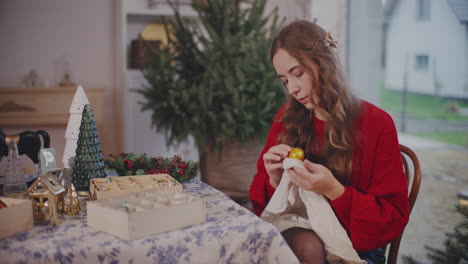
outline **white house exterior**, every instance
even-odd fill
[[[386,8],[386,28],[385,79],[386,87],[395,90],[402,90],[404,84],[403,77],[406,70],[407,73],[407,87],[409,92],[460,98],[468,98],[468,0],[398,0],[394,1],[388,0]]]

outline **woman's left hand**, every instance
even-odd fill
[[[308,160],[304,161],[305,170],[301,168],[294,167],[288,170],[288,174],[293,184],[302,188],[308,191],[312,191],[321,194],[325,195],[328,199],[333,200],[341,196],[344,192],[344,187],[333,175],[329,169],[322,165],[313,163]]]

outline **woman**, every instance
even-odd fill
[[[250,197],[256,214],[260,215],[268,203],[280,181],[283,171],[282,162],[292,147],[301,147],[306,152],[305,169],[294,168],[287,171],[292,183],[304,189],[324,195],[329,201],[338,219],[348,233],[354,248],[365,261],[376,264],[385,262],[384,252],[380,248],[401,234],[409,218],[409,208],[406,178],[403,169],[396,128],[390,116],[379,108],[367,102],[359,100],[353,96],[347,86],[336,52],[336,41],[318,25],[305,21],[297,21],[283,28],[275,39],[271,49],[271,59],[277,74],[283,83],[289,95],[286,104],[280,108],[274,120],[265,145],[257,164],[257,173],[254,177],[250,190]],[[312,230],[295,227],[281,233],[301,262],[320,263],[325,261],[325,252],[323,243]]]

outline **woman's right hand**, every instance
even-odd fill
[[[284,170],[282,165],[283,161],[288,155],[288,154],[291,149],[291,147],[285,144],[280,144],[272,147],[266,152],[263,156],[264,165],[268,174],[270,178],[270,184],[276,188],[279,184]]]

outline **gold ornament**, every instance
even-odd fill
[[[81,210],[79,203],[79,201],[78,196],[72,183],[70,183],[66,197],[64,210],[67,215],[74,215],[78,214]]]
[[[303,161],[304,159],[304,151],[302,149],[298,147],[293,147],[289,153],[288,157],[294,159],[295,159]]]

